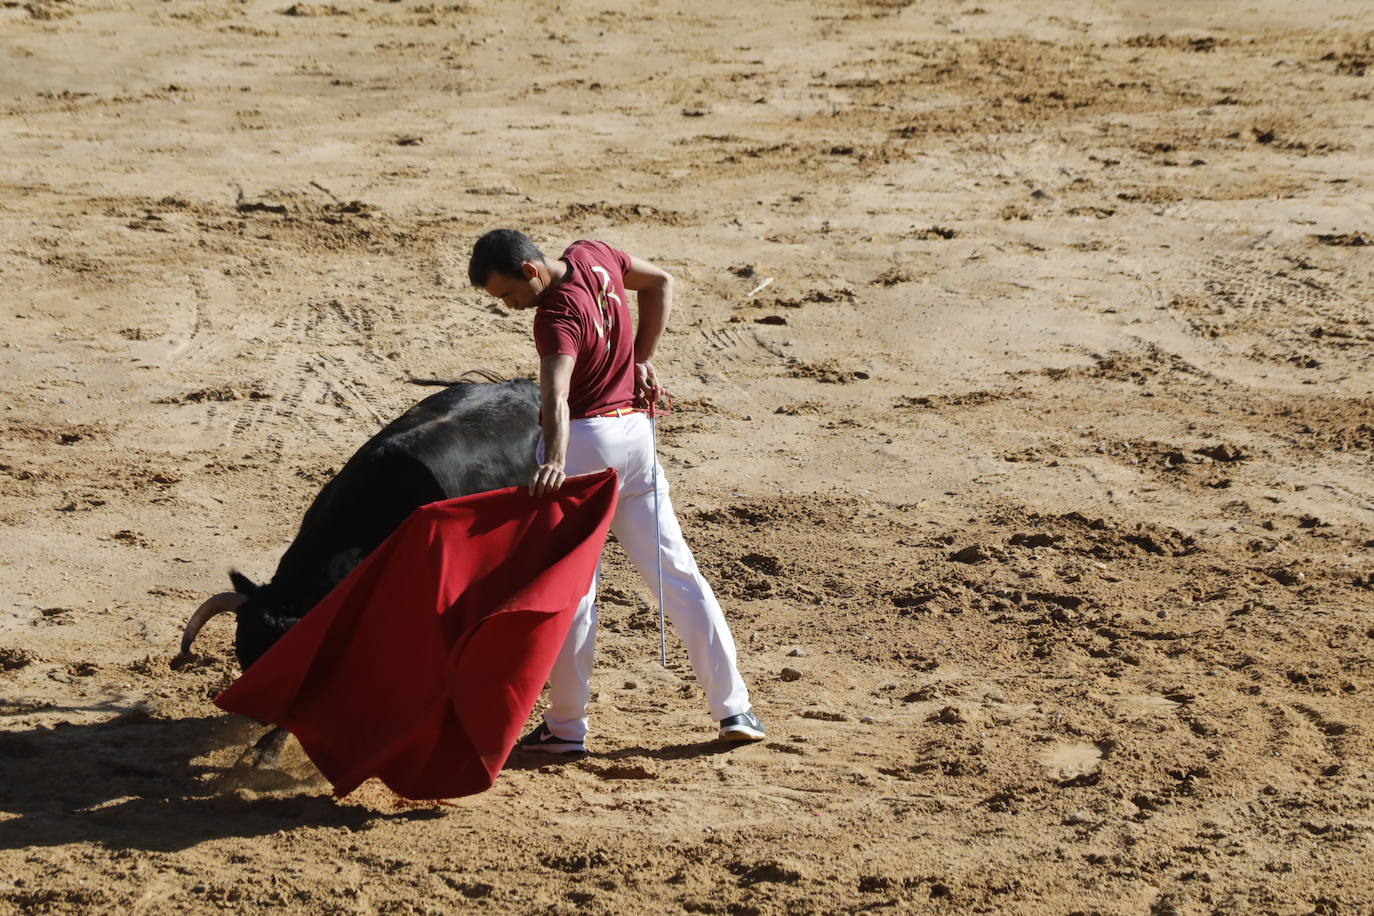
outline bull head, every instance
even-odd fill
[[[235,591],[216,594],[203,603],[190,617],[183,633],[179,658],[184,659],[190,657],[193,644],[200,631],[209,620],[222,613],[234,612],[237,618],[235,638],[235,655],[244,671],[299,619],[276,612],[265,599],[268,588],[260,587],[237,571],[231,571],[230,576]]]

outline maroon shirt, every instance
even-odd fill
[[[601,242],[581,240],[570,245],[561,256],[570,269],[544,295],[537,308],[533,324],[533,335],[540,358],[563,353],[575,358],[568,399],[571,419],[585,418],[632,405],[634,396],[633,353],[633,330],[622,278],[631,265],[629,256]]]

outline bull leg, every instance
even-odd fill
[[[256,742],[242,753],[235,766],[244,765],[256,769],[276,766],[290,733],[284,728],[277,727],[272,729],[259,738]]]

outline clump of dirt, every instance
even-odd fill
[[[15,671],[26,667],[40,660],[38,656],[26,649],[14,647],[0,647],[0,670],[7,671]]]
[[[1132,48],[1166,48],[1197,53],[1208,53],[1229,44],[1226,39],[1219,39],[1214,36],[1193,36],[1169,34],[1142,34],[1126,39],[1122,44]]]
[[[844,384],[870,379],[869,373],[863,370],[844,368],[835,360],[826,360],[816,363],[797,362],[791,366],[789,373],[794,378],[810,379],[829,384]]]
[[[894,400],[893,407],[899,409],[907,408],[930,409],[939,409],[951,407],[959,407],[978,406],[1009,397],[1008,392],[984,391],[974,391],[949,395],[920,395],[916,396],[904,395]]]
[[[589,203],[573,203],[566,206],[562,218],[566,221],[578,223],[592,219],[608,221],[614,225],[633,223],[645,223],[672,226],[686,226],[695,224],[695,218],[690,214],[668,209],[662,209],[645,204],[612,204],[601,201]]]
[[[1343,247],[1363,247],[1371,244],[1374,240],[1368,234],[1361,232],[1346,233],[1316,234],[1312,236],[1315,240],[1324,245]]]
[[[781,405],[774,410],[776,414],[791,416],[816,415],[824,414],[827,410],[826,406],[818,402],[809,400]]]
[[[891,267],[879,274],[871,281],[872,285],[890,287],[905,283],[911,282],[914,278],[911,273],[898,267]]]
[[[12,421],[5,424],[4,431],[7,436],[21,439],[36,443],[46,443],[64,446],[84,446],[97,443],[105,439],[109,432],[107,428],[93,424],[47,423],[36,423],[20,421]]]
[[[256,386],[230,385],[222,385],[206,388],[198,389],[179,395],[172,395],[157,399],[154,403],[165,404],[186,404],[212,402],[228,402],[244,400],[270,400],[274,395]]]
[[[344,16],[349,14],[347,10],[330,4],[296,3],[280,11],[282,15],[297,17]]]

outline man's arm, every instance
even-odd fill
[[[635,396],[649,406],[658,398],[658,387],[654,368],[650,363],[667,323],[672,304],[673,278],[665,271],[650,262],[631,256],[629,269],[623,277],[624,288],[636,291],[638,317],[634,347],[635,377]]]
[[[529,491],[532,496],[540,497],[554,493],[559,489],[566,478],[565,470],[569,431],[570,413],[568,405],[568,395],[575,358],[567,354],[553,354],[542,358],[540,368],[541,413],[544,444],[544,459],[531,477]]]

